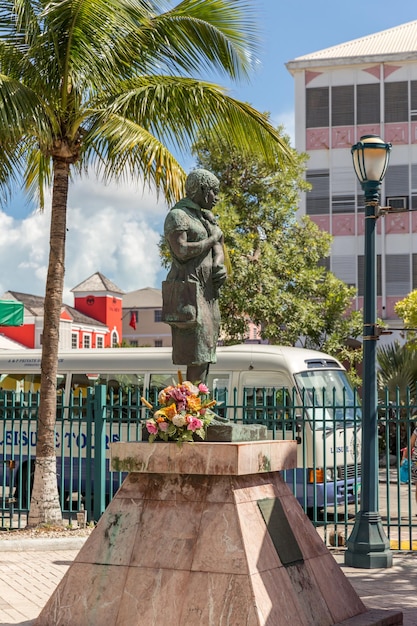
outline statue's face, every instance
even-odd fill
[[[209,189],[202,187],[201,199],[199,204],[202,208],[210,210],[217,202],[219,193],[219,189],[216,185],[216,187],[210,187]]]

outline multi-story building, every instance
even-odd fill
[[[363,303],[364,223],[363,194],[352,167],[351,148],[363,135],[374,134],[392,144],[390,163],[382,186],[381,203],[396,210],[377,220],[377,297],[378,315],[392,324],[395,320],[394,304],[417,286],[417,20],[394,28],[299,57],[286,64],[295,81],[295,148],[309,154],[307,177],[313,188],[301,199],[300,212],[307,215],[323,229],[331,233],[334,239],[328,267],[338,277],[357,288],[356,307],[361,308]]]
[[[148,287],[123,294],[123,334],[124,342],[132,346],[151,346],[160,347],[172,345],[171,332],[170,326],[162,321],[162,290]]]

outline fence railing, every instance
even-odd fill
[[[360,507],[361,417],[355,407],[342,405],[333,398],[310,398],[301,404],[294,393],[291,397],[277,390],[260,393],[257,387],[240,405],[236,402],[237,394],[223,395],[219,412],[232,421],[267,425],[270,438],[297,439],[299,470],[283,472],[286,480],[325,541],[331,545],[342,545],[352,530],[355,516]],[[141,404],[139,392],[128,391],[122,395],[109,393],[105,386],[97,386],[82,394],[72,393],[66,406],[60,397],[57,409],[56,436],[57,480],[63,514],[68,523],[74,523],[80,510],[86,510],[88,520],[97,521],[123,480],[125,475],[109,470],[109,446],[112,441],[141,441],[143,421],[149,413]],[[387,391],[379,408],[380,465],[379,470],[379,508],[385,530],[393,549],[417,549],[417,527],[415,489],[410,480],[403,484],[398,480],[403,448],[407,448],[417,415],[417,405],[399,398],[390,399]],[[39,397],[35,394],[0,391],[0,449],[4,455],[0,470],[0,526],[4,528],[20,528],[26,525],[33,479]],[[154,392],[148,392],[147,397],[155,404]]]

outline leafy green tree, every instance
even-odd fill
[[[379,448],[381,452],[386,452],[389,444],[391,454],[397,454],[399,450],[408,444],[410,433],[407,426],[411,411],[416,401],[417,361],[417,351],[414,344],[401,344],[398,340],[389,344],[379,347],[377,353],[378,369],[377,373],[378,391],[380,406]],[[395,417],[390,416],[390,402],[395,408]]]
[[[413,349],[417,349],[417,290],[412,290],[406,297],[395,304],[394,309],[396,313],[403,321],[405,328],[409,329],[407,333],[407,346]]]
[[[246,156],[237,148],[229,150],[220,133],[212,132],[201,137],[194,147],[198,165],[212,171],[221,181],[221,201],[216,205],[233,273],[221,291],[222,331],[227,343],[241,342],[246,335],[249,320],[260,326],[262,338],[276,344],[292,345],[301,340],[306,347],[325,350],[353,361],[361,360],[361,351],[351,351],[346,344],[346,339],[361,335],[361,313],[349,311],[355,291],[325,269],[321,261],[330,254],[331,236],[321,230],[307,217],[297,221],[296,213],[300,192],[309,190],[309,186],[304,179],[306,155],[298,153],[290,147],[289,139],[278,129],[292,154],[292,160],[272,166],[259,155]]]
[[[174,7],[169,0],[2,0],[0,40],[0,187],[6,195],[21,176],[29,195],[37,194],[43,207],[45,187],[52,186],[50,253],[46,284],[42,353],[40,403],[34,485],[28,525],[62,521],[57,489],[54,429],[56,406],[56,380],[60,317],[64,279],[67,200],[70,178],[92,168],[106,180],[140,179],[160,190],[171,203],[182,195],[185,175],[182,168],[167,146],[186,152],[200,131],[217,124],[220,132],[247,151],[257,151],[272,163],[290,156],[289,150],[265,115],[232,98],[219,86],[194,77],[215,70],[234,80],[248,77],[256,50],[256,29],[250,5],[246,0],[184,0]]]

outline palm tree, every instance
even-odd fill
[[[398,340],[393,343],[381,346],[378,350],[377,355],[378,367],[377,378],[380,395],[388,393],[389,397],[396,398],[405,403],[411,390],[412,393],[417,377],[417,353],[406,344],[400,344]]]
[[[167,0],[1,0],[0,12],[0,189],[7,195],[21,175],[29,195],[37,194],[43,208],[45,187],[52,186],[49,265],[47,272],[42,350],[40,400],[35,475],[29,518],[29,526],[45,523],[62,523],[56,480],[54,433],[56,405],[56,380],[60,317],[64,279],[67,200],[70,178],[93,168],[105,181],[112,179],[122,181],[127,177],[139,178],[164,194],[168,202],[174,202],[182,195],[185,173],[171,151],[187,152],[199,133],[215,125],[233,143],[248,151],[261,153],[278,167],[281,160],[291,158],[288,149],[265,115],[229,96],[221,87],[192,75],[216,70],[234,80],[248,77],[256,49],[256,27],[247,0],[185,0],[174,7]]]

